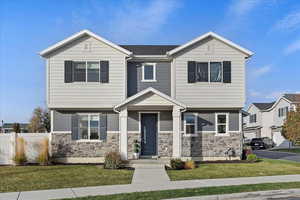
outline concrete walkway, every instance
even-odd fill
[[[230,178],[222,179],[208,179],[198,180],[176,181],[170,181],[164,169],[161,165],[157,166],[147,166],[141,165],[139,166],[135,166],[136,168],[133,178],[132,184],[120,185],[100,186],[90,187],[72,188],[49,190],[30,191],[6,193],[0,193],[0,200],[43,200],[65,198],[70,198],[90,196],[103,195],[149,191],[168,190],[176,189],[195,188],[217,186],[239,185],[246,184],[272,183],[277,182],[295,182],[300,181],[300,175],[271,176],[257,177]]]
[[[183,198],[169,199],[170,200],[241,200],[239,199],[248,200],[283,200],[281,199],[288,200],[300,200],[300,189],[289,189],[287,190],[281,190],[261,191],[257,192],[237,193],[233,194],[217,195],[202,196],[194,197],[187,197]]]

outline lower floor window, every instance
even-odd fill
[[[193,113],[186,113],[184,116],[185,130],[185,134],[196,134],[196,130],[197,128],[196,126],[197,122],[197,118],[195,114]]]
[[[99,139],[99,132],[100,134],[99,125],[99,115],[97,114],[80,114],[79,117],[79,138],[81,139],[94,140]]]
[[[216,114],[216,124],[217,134],[226,134],[228,129],[228,115],[226,114]]]

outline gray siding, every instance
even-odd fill
[[[216,39],[209,38],[194,45],[178,53],[173,60],[174,72],[175,79],[173,80],[174,88],[174,98],[192,108],[240,108],[244,107],[245,99],[245,55],[239,51]],[[232,83],[188,83],[187,78],[187,61],[209,62],[207,61],[231,61],[232,67]],[[207,51],[209,47],[212,51]]]
[[[216,131],[215,122],[216,119],[215,118],[216,113],[229,113],[229,131],[239,131],[240,120],[239,115],[239,111],[226,111],[222,110],[218,111],[212,110],[214,111],[187,111],[186,113],[190,112],[194,113],[198,113],[198,123],[197,125],[198,131]],[[182,131],[184,130],[184,126],[183,128],[184,123],[184,119],[182,116]]]
[[[161,111],[160,114],[160,131],[172,131],[173,129],[172,112],[170,111]],[[139,112],[135,111],[129,111],[128,114],[128,131],[139,131]]]
[[[127,78],[128,85],[127,92],[128,97],[133,95],[149,87],[152,87],[170,96],[171,94],[171,63],[169,62],[156,62],[156,82],[142,82],[142,62],[128,62],[128,71],[127,69],[128,76],[128,80]]]
[[[78,111],[80,112],[72,111],[54,111],[53,128],[54,131],[71,131],[71,115],[75,113],[81,113],[79,112],[86,113],[91,113],[91,111]],[[103,112],[99,111],[94,111],[92,112],[106,113],[107,115],[107,131],[119,131],[119,114],[111,112],[106,112],[108,111]]]
[[[48,56],[48,97],[47,102],[49,108],[106,108],[111,108],[125,99],[125,54],[124,54],[102,42],[90,37],[85,36],[58,50]],[[90,61],[109,60],[109,83],[89,82],[88,83],[84,82],[64,83],[64,60],[85,61]],[[83,49],[85,44],[90,44],[92,48],[88,51]]]

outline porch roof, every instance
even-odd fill
[[[146,89],[145,89],[130,97],[126,99],[126,100],[119,104],[114,107],[114,110],[119,111],[121,107],[126,106],[132,103],[136,102],[136,100],[141,99],[139,98],[145,97],[145,99],[149,99],[151,96],[151,94],[159,96],[161,98],[172,105],[176,105],[180,107],[182,109],[186,109],[186,105],[163,93],[151,87],[150,87]],[[160,106],[162,105],[158,104],[156,105]],[[150,93],[150,97],[149,95]]]

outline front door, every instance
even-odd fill
[[[149,113],[142,113],[141,116],[141,155],[146,156],[152,156],[157,155],[157,142],[156,144],[157,138],[157,114]]]

